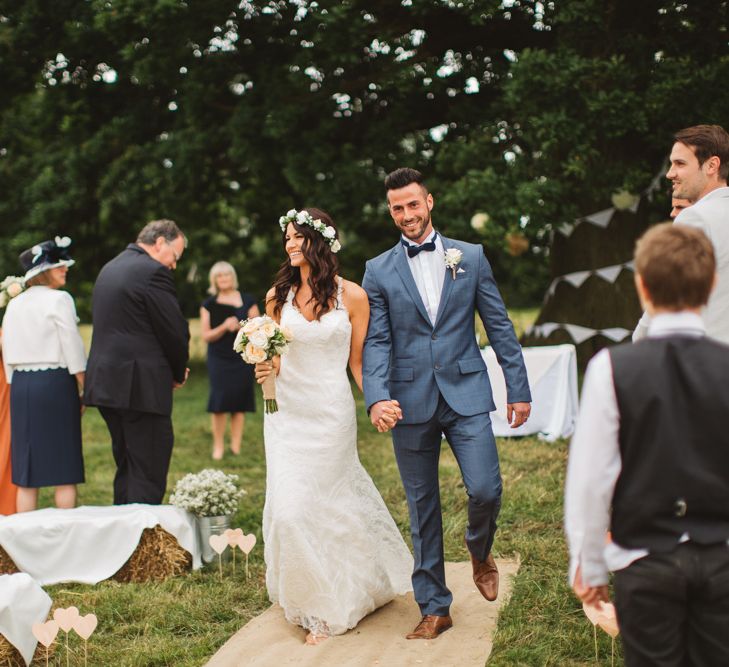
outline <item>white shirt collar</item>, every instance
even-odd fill
[[[729,186],[721,186],[723,187],[716,188],[697,201],[696,204],[702,201],[729,195]]]
[[[705,325],[700,315],[692,312],[684,311],[658,314],[652,317],[647,333],[648,337],[664,337],[674,335],[684,335],[700,337],[706,334]]]

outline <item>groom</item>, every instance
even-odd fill
[[[466,544],[470,551],[475,585],[487,600],[495,600],[498,593],[498,573],[491,551],[502,492],[499,464],[489,413],[495,409],[486,367],[477,344],[474,326],[475,311],[480,316],[503,371],[507,387],[507,418],[515,429],[529,417],[531,397],[521,349],[481,246],[445,238],[432,227],[431,214],[434,201],[417,170],[401,167],[385,178],[389,211],[402,236],[392,249],[367,262],[363,285],[368,294],[371,312],[364,352],[364,393],[372,423],[382,431],[382,423],[391,423],[394,448],[408,503],[415,562],[412,583],[423,618],[407,639],[433,639],[453,625],[449,613],[452,596],[445,582],[442,528],[438,475],[441,435],[445,435],[458,462],[469,499]],[[402,410],[402,420],[395,425],[389,416]]]

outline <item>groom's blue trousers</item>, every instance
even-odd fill
[[[491,549],[501,502],[502,486],[496,445],[488,412],[466,417],[453,412],[441,395],[434,415],[428,422],[417,424],[399,424],[392,431],[394,449],[408,504],[414,555],[414,569],[412,580],[415,598],[423,615],[448,615],[452,597],[445,580],[442,520],[438,471],[442,434],[445,434],[458,463],[468,497],[468,521],[466,540],[470,552],[479,560],[485,560]]]

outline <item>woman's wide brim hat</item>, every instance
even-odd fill
[[[76,262],[69,256],[68,248],[71,244],[71,238],[57,236],[52,240],[45,241],[36,245],[20,254],[19,261],[25,273],[23,280],[27,281],[45,271],[63,266],[70,267]]]

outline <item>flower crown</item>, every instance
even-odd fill
[[[300,225],[308,225],[321,234],[327,242],[330,247],[332,253],[336,254],[341,248],[341,244],[336,238],[336,231],[333,226],[328,226],[319,219],[314,219],[307,211],[301,211],[297,212],[295,209],[291,209],[283,216],[279,217],[279,224],[282,232],[286,232],[286,228],[289,223],[296,223]]]

